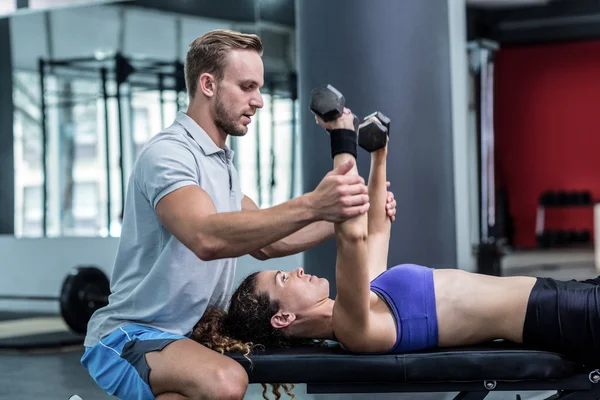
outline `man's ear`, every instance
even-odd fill
[[[203,73],[199,78],[199,88],[203,94],[207,97],[213,97],[216,92],[216,81],[213,75],[208,73]]]
[[[271,319],[271,324],[274,328],[279,329],[285,328],[289,326],[292,322],[294,322],[296,318],[295,314],[286,312],[282,312],[280,309]]]

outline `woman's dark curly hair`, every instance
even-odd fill
[[[311,345],[316,342],[311,339],[300,339],[287,336],[279,329],[274,328],[271,324],[271,318],[279,311],[280,305],[278,301],[270,299],[268,292],[257,292],[257,278],[260,271],[247,276],[234,292],[227,312],[213,307],[209,307],[194,328],[192,334],[192,339],[211,349],[221,353],[230,352],[241,352],[247,358],[255,348],[264,347],[289,347],[299,345]],[[286,392],[290,397],[295,398],[291,391],[293,385],[272,384],[276,399],[280,398],[279,387],[283,387]],[[263,396],[266,400],[266,385],[263,384]]]

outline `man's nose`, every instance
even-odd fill
[[[297,270],[298,272],[298,276],[301,277],[304,275],[304,269],[301,267],[300,266]]]
[[[261,94],[259,92],[259,94],[251,99],[250,104],[253,107],[258,108],[262,108],[264,104],[263,99]]]

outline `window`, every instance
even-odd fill
[[[75,183],[73,193],[73,203],[72,207],[73,221],[73,235],[83,236],[87,235],[91,236],[99,234],[101,229],[100,222],[99,186],[98,182],[93,181],[91,182],[79,182]]]
[[[22,193],[22,206],[20,207],[22,211],[21,215],[22,219],[22,236],[32,237],[41,236],[42,232],[43,206],[42,190],[43,190],[42,186],[28,186],[23,188]]]
[[[15,232],[17,236],[55,236],[68,235],[118,236],[120,232],[122,192],[121,183],[121,159],[126,188],[132,167],[141,149],[149,139],[173,122],[180,102],[180,110],[185,110],[187,99],[171,90],[165,90],[161,99],[159,91],[126,83],[121,90],[122,133],[119,128],[116,100],[116,85],[112,77],[106,82],[109,95],[106,109],[102,94],[99,76],[86,79],[60,73],[59,67],[45,72],[45,126],[42,117],[39,73],[15,70],[13,94],[15,107],[14,113],[15,195]],[[280,94],[273,96],[268,92],[263,93],[264,107],[258,111],[249,127],[249,132],[242,138],[228,137],[228,144],[235,152],[234,162],[239,173],[243,192],[250,197],[261,207],[268,207],[285,201],[296,195],[300,190],[299,145],[297,130],[297,102]],[[42,137],[44,125],[46,129],[45,164],[42,160],[44,153]],[[47,194],[45,210],[43,206],[44,187]]]
[[[95,162],[98,155],[99,129],[98,128],[98,108],[95,101],[89,101],[84,104],[78,104],[73,109],[75,125],[74,130],[75,152],[75,158],[82,162]]]
[[[0,3],[0,16],[9,14],[17,10],[17,3],[16,5],[17,0],[5,0],[1,2]]]
[[[15,127],[14,131],[15,141],[15,158],[19,158],[24,163],[23,167],[35,170],[41,169],[42,159],[42,134],[39,95],[36,90],[40,80],[34,74],[26,73],[18,73],[13,77],[14,87],[13,91],[14,113],[14,121]]]
[[[13,148],[15,180],[14,184],[15,202],[15,236],[35,237],[43,235],[43,186],[42,161],[43,151],[41,121],[39,102],[39,95],[36,90],[39,80],[36,74],[30,73],[15,73],[13,79],[14,129],[13,128],[14,144]]]
[[[299,188],[299,170],[297,161],[299,157],[298,140],[296,130],[297,115],[293,115],[294,105],[294,100],[288,98],[274,97],[268,94],[263,94],[264,107],[258,111],[245,137],[232,139],[231,147],[236,151],[236,162],[241,181],[242,191],[262,208],[282,203],[295,196]]]
[[[15,156],[21,157],[27,168],[34,170],[40,170],[42,167],[42,149],[41,128],[38,121],[21,109],[17,109],[15,113],[15,136],[17,136],[21,143],[20,143],[22,151]]]
[[[73,193],[73,213],[76,218],[87,218],[95,216],[98,214],[99,193],[98,183],[93,181],[91,182],[79,182],[75,183]]]
[[[138,106],[132,108],[133,117],[133,128],[134,126],[133,134],[134,158],[137,158],[142,148],[146,143],[150,136],[152,131],[151,130],[149,118],[149,110]]]

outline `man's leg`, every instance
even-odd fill
[[[206,399],[242,399],[248,386],[247,374],[241,365],[228,357],[219,354],[184,336],[168,333],[152,328],[132,324],[117,329],[91,348],[87,348],[81,361],[97,384],[110,395],[126,400],[148,400],[157,398],[161,400]]]
[[[193,399],[242,399],[247,389],[248,379],[246,372],[240,364],[231,359],[205,347],[198,343],[188,339],[182,339],[168,345],[160,351],[146,353],[146,359],[150,369],[149,379],[151,388],[158,400]]]

